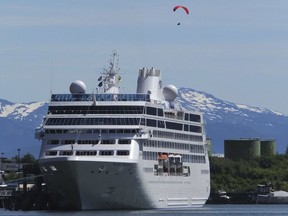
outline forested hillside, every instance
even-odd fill
[[[210,158],[211,176],[211,192],[215,192],[221,189],[225,190],[229,193],[236,193],[254,191],[256,190],[258,184],[263,184],[272,183],[275,190],[281,190],[288,191],[288,154],[282,155],[277,155],[270,157],[261,157],[248,160],[234,161],[222,158],[212,157]]]

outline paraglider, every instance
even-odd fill
[[[189,9],[187,7],[179,5],[178,5],[174,7],[173,10],[174,12],[178,10],[179,9],[181,9],[185,11],[188,16],[189,12]],[[180,22],[178,22],[177,25],[180,25]]]
[[[189,11],[187,7],[179,5],[178,5],[174,7],[173,10],[174,12],[180,8],[182,8],[188,15],[189,13]]]

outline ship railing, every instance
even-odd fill
[[[94,94],[96,95],[90,94],[52,94],[51,97],[51,101],[59,101],[63,102],[68,101],[66,102],[75,101],[93,101],[95,97],[96,102],[97,101],[139,101],[150,102],[150,95],[148,94]]]

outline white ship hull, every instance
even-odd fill
[[[49,167],[57,167],[57,171],[48,172],[44,177],[53,200],[57,202],[53,203],[53,208],[66,209],[79,209],[83,210],[96,209],[143,209],[166,208],[182,208],[201,207],[208,199],[210,188],[208,175],[198,175],[188,177],[178,176],[156,176],[152,173],[143,173],[143,167],[138,163],[109,162],[93,161],[72,161],[76,158],[66,158],[60,159],[56,161],[42,160],[39,161],[40,166]]]

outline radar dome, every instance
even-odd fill
[[[73,82],[70,85],[70,90],[71,94],[85,94],[86,88],[86,86],[84,82],[79,80],[77,80]]]
[[[173,85],[169,85],[165,87],[164,86],[163,93],[164,97],[166,101],[174,101],[178,95],[178,91],[176,87]]]

